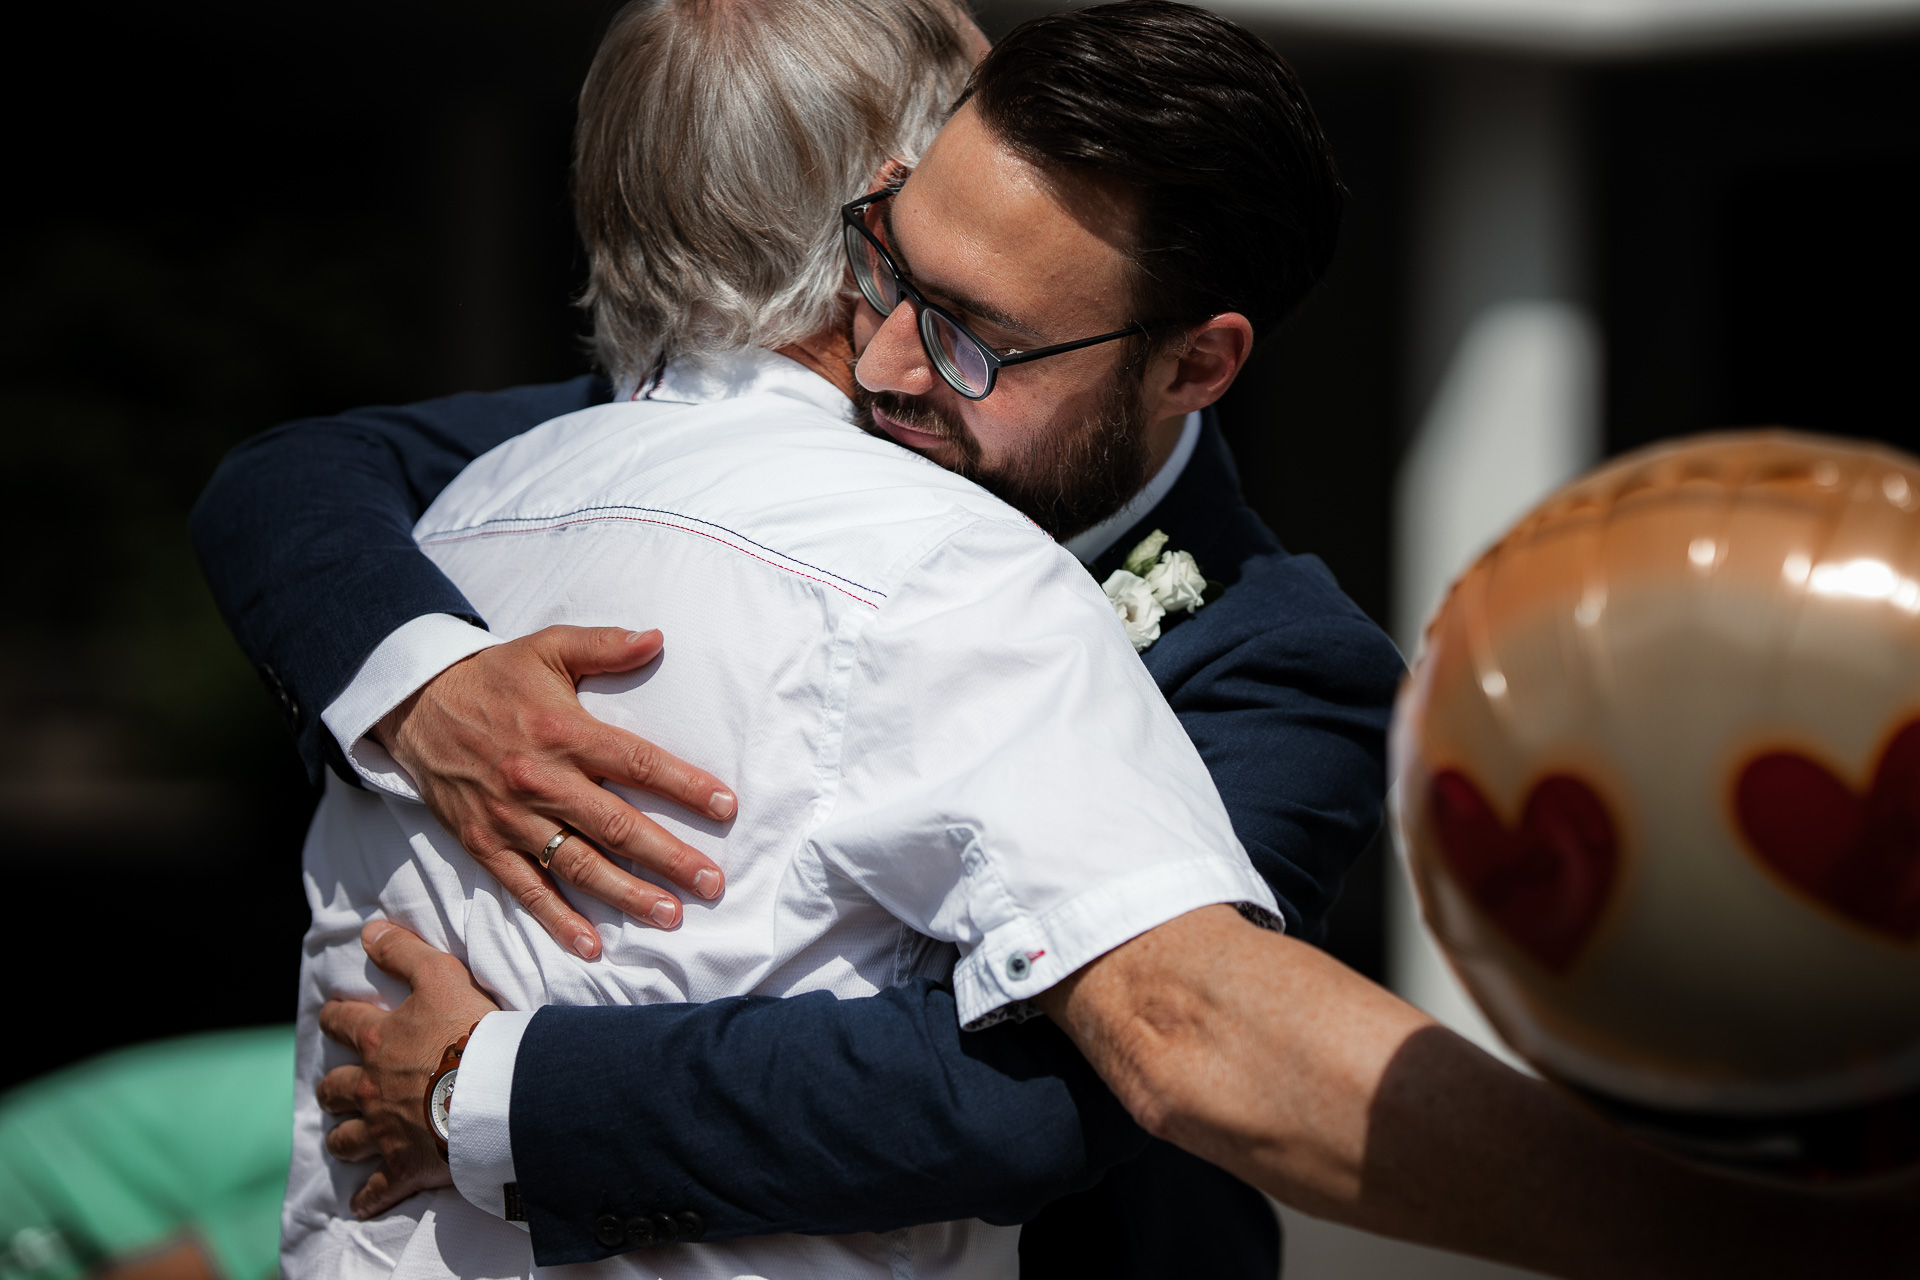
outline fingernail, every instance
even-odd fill
[[[594,934],[588,933],[583,933],[576,936],[574,943],[574,948],[581,957],[590,960],[595,957],[596,944],[597,940]]]
[[[378,942],[393,926],[383,921],[372,921],[363,927],[363,945],[370,945]]]
[[[677,922],[677,903],[669,899],[663,899],[656,902],[649,914],[649,918],[658,926],[664,928],[670,928]]]
[[[721,790],[713,793],[709,801],[709,812],[713,817],[724,820],[734,815],[736,804],[735,797],[727,791]]]
[[[693,879],[693,887],[700,896],[707,899],[713,899],[721,892],[722,878],[716,870],[704,869],[697,873]]]
[[[646,637],[646,633],[636,631],[627,633],[626,641],[631,644],[640,644]]]

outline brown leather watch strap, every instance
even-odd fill
[[[449,1143],[441,1133],[434,1112],[434,1101],[442,1081],[457,1069],[473,1033],[479,1025],[477,1021],[454,1042],[448,1045],[444,1051],[439,1065],[429,1078],[423,1099],[423,1108],[426,1125],[444,1159],[449,1155]],[[450,1114],[453,1085],[449,1084],[447,1089],[446,1108]]]

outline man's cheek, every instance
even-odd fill
[[[977,447],[981,463],[989,469],[995,469],[1028,454],[1033,439],[1051,429],[1051,417],[1026,397],[1008,396],[1003,400],[1005,388],[1000,387],[973,412],[961,414]]]

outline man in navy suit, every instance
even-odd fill
[[[543,1010],[522,1040],[513,1075],[514,1191],[542,1264],[585,1261],[672,1237],[881,1230],[960,1217],[1029,1222],[1022,1253],[1029,1271],[1272,1275],[1279,1242],[1261,1197],[1230,1175],[1142,1132],[1075,1047],[1096,1050],[1102,1073],[1158,1131],[1326,1214],[1536,1265],[1571,1268],[1601,1241],[1620,1259],[1730,1221],[1736,1201],[1623,1146],[1544,1091],[1513,1076],[1295,940],[1247,953],[1232,921],[1215,915],[1192,931],[1157,930],[1068,980],[1045,1019],[961,1034],[949,990],[926,982],[863,1000],[739,998],[692,1006]],[[1092,513],[1104,541],[1084,557],[1103,579],[1144,535],[1158,529],[1225,588],[1210,604],[1167,625],[1144,659],[1214,775],[1235,826],[1296,936],[1314,937],[1345,869],[1379,825],[1384,727],[1399,660],[1316,560],[1287,555],[1241,499],[1231,459],[1211,415],[1180,428],[1142,511]],[[293,719],[311,768],[343,751],[315,715],[392,632],[430,614],[480,621],[406,536],[414,516],[468,459],[522,429],[609,397],[606,382],[581,381],[294,425],[235,452],[196,512],[195,533],[223,609]],[[592,812],[563,803],[594,772],[575,763],[608,732],[572,719],[513,738],[516,695],[565,710],[575,674],[621,668],[613,639],[540,636],[477,653],[424,685],[381,734],[476,855],[524,873],[468,814],[538,814],[600,838]],[[995,470],[994,441],[966,411],[968,369],[933,383],[931,352],[910,321],[928,306],[868,292],[861,370],[874,426],[937,460],[1006,484],[1037,469]],[[471,1017],[479,998],[449,961],[393,929],[369,937],[369,954],[413,983],[417,995],[389,1018],[363,1078],[414,1082],[439,1054],[420,1030]],[[1245,33],[1173,5],[1085,10],[1009,40],[1008,64],[1038,52],[1051,74],[1078,55],[1094,80],[1117,70],[1086,33],[1139,22],[1202,26],[1215,55],[1244,55]],[[364,1126],[383,1113],[388,1182],[425,1178],[417,1087],[364,1094]],[[1332,228],[1296,202],[1281,242],[1284,312],[1325,265]],[[1688,1223],[1647,1213],[1632,1232],[1584,1213],[1591,1178],[1539,1173],[1540,1150],[1556,1150],[1569,1169],[1601,1169],[1612,1210],[1668,1199],[1693,1206]],[[654,756],[655,789],[710,809],[708,779]],[[1294,156],[1331,198],[1331,167],[1299,99]],[[948,244],[924,198],[885,235],[893,246]],[[599,894],[624,893],[584,860],[565,877]],[[460,727],[492,723],[490,759]],[[1142,1025],[1115,1032],[1114,1006],[1141,1009]],[[557,938],[570,927],[565,904],[544,899]],[[1035,517],[1073,525],[1036,496]],[[1166,68],[1120,67],[1129,84]],[[496,777],[517,751],[516,785]],[[1195,998],[1226,1011],[1200,1019]]]

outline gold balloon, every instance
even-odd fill
[[[1426,916],[1451,964],[1504,1039],[1547,1075],[1634,1106],[1702,1116],[1798,1116],[1867,1106],[1920,1091],[1920,461],[1881,447],[1770,430],[1699,437],[1635,452],[1597,470],[1545,501],[1465,572],[1433,619],[1395,712],[1394,823]]]

